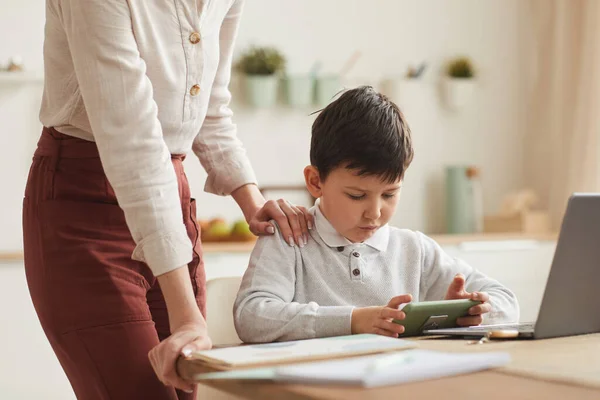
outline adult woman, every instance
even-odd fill
[[[283,233],[301,245],[310,222],[302,210],[282,201],[265,203],[256,186],[254,175],[231,120],[229,84],[233,46],[242,9],[242,0],[180,0],[150,3],[143,0],[47,0],[44,54],[45,68],[45,88],[40,117],[44,127],[30,172],[24,200],[25,266],[32,299],[46,334],[77,395],[83,399],[193,398],[193,386],[177,377],[174,367],[176,358],[197,348],[210,348],[204,317],[204,271],[195,218],[195,207],[182,166],[183,157],[192,148],[208,173],[206,191],[222,195],[232,194],[256,234],[274,233],[268,220],[276,219]],[[189,392],[175,391],[171,385]]]

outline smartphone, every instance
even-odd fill
[[[469,315],[468,310],[472,307],[481,303],[481,301],[466,299],[450,300],[409,303],[402,308],[406,315],[405,320],[393,320],[393,322],[404,326],[405,330],[399,337],[415,336],[422,334],[423,330],[453,328],[457,326],[456,322],[457,318]]]

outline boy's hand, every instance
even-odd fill
[[[481,324],[483,320],[482,315],[491,311],[492,308],[490,303],[488,303],[489,299],[489,295],[484,292],[474,292],[470,293],[465,290],[465,277],[461,274],[457,274],[454,278],[448,289],[445,300],[464,299],[469,299],[483,302],[481,304],[474,306],[469,309],[469,316],[461,317],[457,319],[457,324],[460,326],[472,326]]]
[[[403,326],[392,322],[393,319],[402,320],[405,318],[405,313],[397,308],[404,303],[408,303],[413,299],[410,294],[393,297],[386,306],[380,306],[357,308],[353,310],[351,324],[352,334],[367,333],[372,333],[396,338],[405,331]]]

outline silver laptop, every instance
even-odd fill
[[[548,279],[546,285],[537,321],[533,323],[486,325],[464,328],[429,330],[422,332],[430,335],[485,336],[493,331],[512,330],[518,332],[518,337],[540,339],[600,332],[600,302],[596,297],[600,290],[600,193],[575,193],[570,197],[563,220]]]

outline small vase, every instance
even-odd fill
[[[314,80],[311,76],[305,75],[299,75],[295,76],[285,76],[284,81],[285,95],[287,104],[294,107],[305,107],[312,104],[314,88]]]
[[[276,103],[277,97],[277,91],[278,77],[275,75],[246,75],[246,96],[248,103],[252,106],[260,108],[272,107]]]
[[[427,83],[421,79],[415,78],[411,79],[403,78],[393,78],[382,81],[382,92],[395,102],[404,112],[406,107],[407,108],[418,106],[422,106],[427,94],[428,88]]]
[[[472,96],[475,86],[475,81],[470,78],[446,78],[444,82],[444,91],[445,101],[448,107],[453,110],[459,110],[468,104]]]
[[[450,234],[463,234],[480,233],[482,229],[483,218],[482,195],[479,172],[478,168],[471,166],[451,166],[446,168],[446,214],[447,232]]]
[[[317,78],[315,85],[315,102],[317,106],[324,107],[330,103],[336,95],[342,90],[342,85],[339,76],[335,75],[325,75]]]

